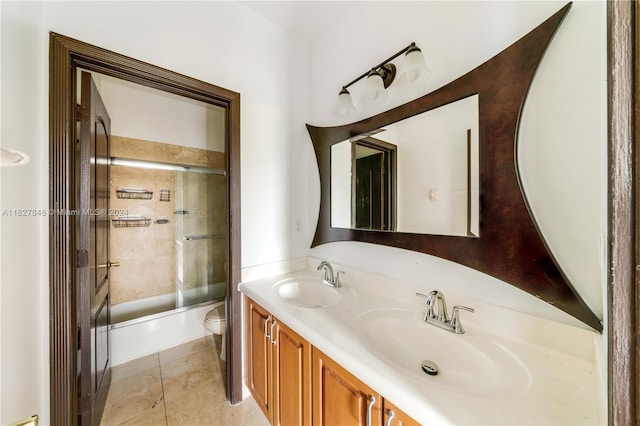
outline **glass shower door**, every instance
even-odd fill
[[[225,219],[226,181],[225,175],[188,172],[176,172],[175,222],[176,226],[176,307],[178,308],[224,298],[225,294],[225,252],[226,244]]]

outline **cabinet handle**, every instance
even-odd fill
[[[265,319],[264,326],[264,336],[268,339],[270,339],[271,338],[267,331],[267,325],[270,320],[271,320],[271,316],[269,316]]]
[[[366,424],[366,426],[371,426],[372,409],[375,402],[376,401],[374,396],[370,395],[369,399],[369,403],[367,407]]]
[[[385,426],[391,426],[392,420],[395,416],[395,414],[393,410],[388,410],[388,416],[387,420],[385,424]]]
[[[276,340],[274,338],[273,331],[274,327],[277,323],[276,321],[272,321],[271,327],[270,330],[270,339],[272,344],[276,344]]]

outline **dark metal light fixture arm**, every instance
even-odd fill
[[[395,54],[379,64],[371,68],[377,70],[398,57],[404,53],[405,53],[412,47],[417,45],[413,41],[410,45],[404,48]],[[347,85],[343,86],[343,90],[347,88],[363,78],[368,76],[370,70],[364,73],[347,84]]]

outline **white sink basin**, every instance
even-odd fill
[[[387,309],[369,311],[359,317],[361,339],[369,349],[381,359],[404,370],[411,379],[456,393],[481,397],[494,398],[521,395],[531,386],[531,376],[525,365],[512,353],[489,335],[475,330],[469,330],[469,324],[472,320],[461,315],[467,333],[458,335],[423,322],[421,312]],[[428,375],[422,371],[421,364],[426,360],[433,362],[438,366],[438,375]]]
[[[336,289],[322,284],[322,279],[317,277],[293,277],[277,282],[273,287],[273,291],[285,302],[299,307],[310,308],[326,308],[337,304],[341,299],[341,295]]]

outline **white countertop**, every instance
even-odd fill
[[[347,279],[339,290],[342,296],[340,302],[334,306],[318,309],[297,307],[283,301],[272,289],[275,283],[285,278],[316,275],[320,284],[321,276],[308,270],[240,284],[240,290],[316,347],[420,423],[431,426],[450,424],[463,425],[591,425],[607,423],[600,418],[598,380],[592,359],[563,351],[557,348],[583,348],[590,344],[584,341],[584,333],[568,333],[549,337],[549,333],[564,333],[564,325],[556,330],[542,318],[540,328],[536,330],[535,319],[524,318],[521,325],[518,321],[520,314],[477,302],[459,297],[453,301],[476,308],[475,314],[461,315],[466,333],[455,337],[471,342],[475,339],[489,338],[522,362],[528,375],[525,387],[519,386],[516,391],[477,396],[471,393],[463,394],[432,384],[438,377],[412,373],[387,361],[370,349],[361,337],[362,321],[357,318],[367,312],[377,309],[392,309],[415,310],[417,314],[424,312],[423,302],[407,289],[386,290],[391,294],[387,295],[375,286],[368,288]],[[527,338],[537,333],[541,335],[541,341],[559,341],[559,346],[546,346]],[[497,321],[502,325],[495,328],[486,326]],[[453,305],[446,294],[450,310]],[[576,339],[575,345],[565,340]],[[424,327],[435,327],[426,323]]]

